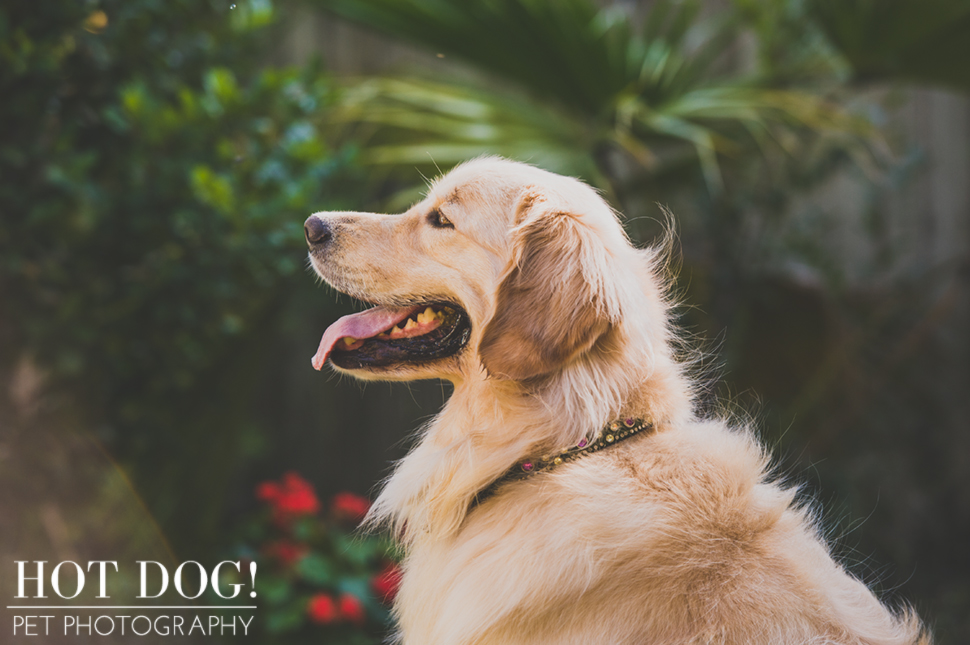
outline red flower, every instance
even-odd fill
[[[288,472],[283,479],[283,491],[275,501],[275,506],[279,511],[292,515],[306,515],[313,514],[319,511],[320,506],[314,490],[311,484],[294,472]]]
[[[377,596],[386,604],[392,603],[399,590],[402,574],[400,567],[394,563],[390,563],[379,573],[371,580],[371,586]]]
[[[343,594],[339,599],[338,604],[340,616],[343,620],[359,624],[363,624],[365,617],[364,608],[360,600],[355,596],[351,594]]]
[[[258,499],[270,503],[273,511],[273,519],[276,524],[284,527],[290,524],[292,520],[302,516],[315,514],[319,511],[320,505],[312,485],[295,472],[289,472],[284,475],[280,483],[269,481],[263,482],[257,486],[256,493]]]
[[[331,624],[337,620],[337,608],[332,597],[328,594],[323,593],[319,593],[310,598],[307,605],[307,613],[311,621],[320,624]]]
[[[332,501],[332,512],[340,519],[350,520],[356,523],[360,522],[367,513],[370,507],[370,502],[365,498],[349,492],[344,492],[336,494]]]
[[[308,546],[287,540],[279,540],[269,544],[264,548],[268,555],[277,559],[285,566],[291,565],[308,553]]]

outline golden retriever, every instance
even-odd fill
[[[863,584],[832,559],[810,511],[793,502],[794,493],[768,478],[766,453],[748,431],[695,415],[691,383],[673,348],[661,253],[632,247],[615,214],[596,192],[579,181],[499,158],[482,158],[463,164],[433,183],[426,198],[403,214],[316,213],[305,227],[313,269],[336,289],[376,306],[338,321],[325,332],[312,364],[319,370],[327,363],[360,379],[448,379],[455,390],[441,412],[424,427],[418,444],[397,466],[369,513],[368,524],[393,526],[406,549],[402,585],[394,608],[404,645],[541,644],[925,644],[931,642],[912,611],[890,612]]]

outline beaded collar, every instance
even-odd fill
[[[647,423],[642,419],[629,417],[621,420],[614,421],[600,431],[591,443],[584,438],[575,446],[559,453],[535,458],[528,458],[519,462],[477,494],[472,503],[472,508],[490,498],[503,484],[528,478],[538,473],[548,471],[562,464],[606,448],[652,427],[653,423]]]

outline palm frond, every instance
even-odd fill
[[[480,154],[496,154],[531,162],[561,173],[582,177],[600,185],[604,183],[588,154],[591,145],[589,132],[582,123],[569,115],[509,93],[499,94],[472,87],[415,79],[370,78],[348,83],[338,107],[332,117],[339,128],[356,127],[355,136],[362,141],[361,160],[365,163],[382,166],[397,165],[424,167],[436,164],[444,168]]]
[[[353,123],[365,142],[361,159],[376,166],[428,165],[432,158],[442,167],[487,152],[528,161],[608,187],[597,161],[604,149],[622,150],[648,174],[664,173],[666,163],[683,166],[683,148],[691,149],[710,190],[717,193],[722,187],[718,156],[739,156],[748,148],[764,149],[773,142],[792,140],[791,132],[808,132],[863,138],[872,133],[866,122],[813,94],[760,86],[752,81],[713,73],[715,65],[730,50],[737,32],[731,17],[700,18],[696,0],[659,0],[648,14],[642,34],[637,34],[627,16],[610,9],[601,10],[588,0],[381,0],[319,0],[342,15],[384,29],[472,63],[499,76],[506,83],[490,85],[382,78],[350,83],[336,117],[343,127]]]

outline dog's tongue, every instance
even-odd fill
[[[348,315],[339,319],[327,329],[323,335],[317,351],[312,360],[313,367],[317,370],[321,370],[334,346],[341,338],[350,337],[357,339],[364,339],[372,337],[405,320],[415,311],[416,307],[392,307],[378,306],[359,313]]]

